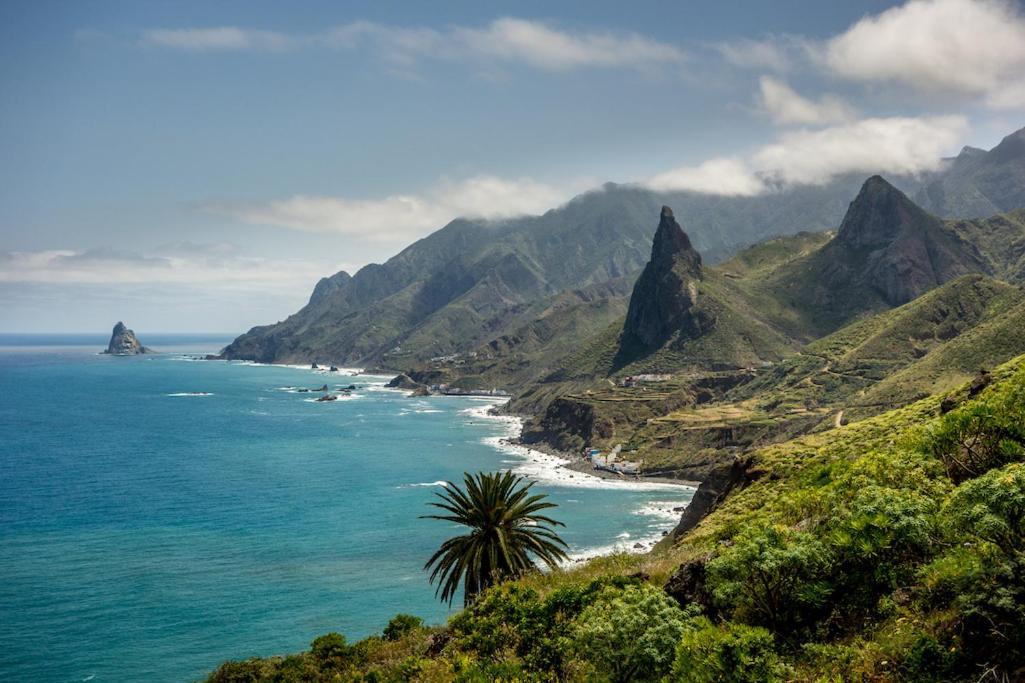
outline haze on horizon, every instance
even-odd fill
[[[383,260],[459,215],[498,218],[544,211],[607,181],[716,194],[753,195],[778,187],[822,182],[845,172],[925,173],[966,145],[988,148],[1025,123],[1025,7],[1012,0],[927,0],[837,3],[829,8],[814,2],[708,3],[669,8],[653,3],[519,3],[490,7],[304,2],[301,12],[271,2],[87,3],[16,1],[0,5],[0,150],[0,332],[106,331],[120,319],[138,331],[240,331],[285,317],[303,304],[319,277]]]

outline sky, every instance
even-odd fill
[[[90,1],[7,0],[0,4],[0,332],[101,332],[122,319],[137,330],[238,332],[282,319],[303,305],[319,277],[383,260],[459,215],[493,218],[542,212],[607,181],[730,195],[754,195],[783,186],[820,183],[847,171],[927,172],[967,144],[988,149],[1025,123],[1025,9],[1020,2],[996,0],[661,2],[452,2]]]

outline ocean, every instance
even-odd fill
[[[421,566],[455,527],[420,517],[442,482],[460,480],[464,471],[511,469],[530,476],[558,507],[552,514],[567,525],[561,532],[575,558],[651,543],[672,527],[693,492],[688,487],[606,481],[557,468],[557,461],[501,442],[516,431],[516,420],[486,415],[494,400],[450,397],[414,398],[384,387],[388,377],[314,371],[308,368],[194,360],[230,342],[228,335],[139,335],[144,344],[163,352],[154,356],[112,357],[97,355],[108,340],[102,335],[0,335],[0,678],[18,681],[185,681],[201,679],[221,661],[304,650],[315,636],[335,630],[352,640],[380,631],[394,613],[407,612],[439,624],[452,612],[437,600]],[[359,387],[343,400],[321,404],[297,389],[324,385]]]

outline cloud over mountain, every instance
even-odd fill
[[[959,116],[907,117],[872,118],[816,129],[801,129],[783,132],[775,141],[759,148],[745,157],[715,158],[694,166],[684,166],[656,175],[644,184],[657,190],[680,190],[728,196],[750,196],[759,194],[779,185],[818,185],[848,172],[914,174],[939,169],[943,157],[955,150],[967,126],[966,118]]]
[[[208,207],[214,212],[231,216],[249,223],[270,225],[311,232],[330,232],[375,242],[399,243],[427,234],[457,217],[500,218],[524,214],[540,213],[569,199],[571,192],[526,178],[504,179],[488,175],[477,175],[461,181],[442,180],[423,192],[393,195],[378,199],[361,199],[326,196],[297,195],[283,199],[265,202],[212,204]]]

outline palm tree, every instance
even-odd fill
[[[464,605],[469,605],[479,593],[501,581],[519,576],[535,567],[534,557],[552,569],[568,558],[564,550],[567,546],[550,527],[564,526],[561,522],[537,513],[557,505],[543,501],[545,494],[530,494],[532,482],[524,485],[524,478],[507,472],[464,474],[464,489],[448,481],[445,491],[436,494],[442,501],[428,503],[449,513],[422,517],[453,522],[470,528],[472,532],[446,540],[424,566],[425,571],[433,567],[429,580],[433,585],[437,580],[441,601],[451,603],[462,581],[464,589]]]

